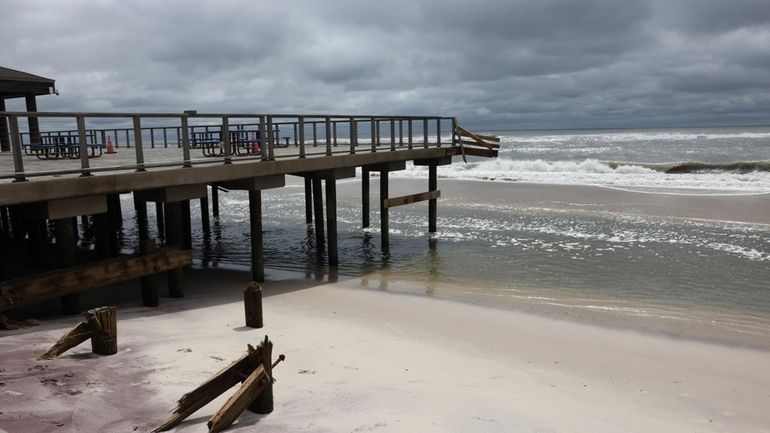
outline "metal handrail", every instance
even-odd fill
[[[8,121],[8,137],[13,157],[13,173],[0,173],[0,179],[12,178],[16,181],[25,181],[28,177],[79,173],[83,177],[94,173],[127,170],[144,171],[149,168],[166,167],[190,167],[195,164],[208,163],[233,163],[234,149],[242,143],[231,143],[229,131],[244,131],[246,127],[258,128],[261,151],[259,157],[238,156],[237,160],[258,160],[267,161],[282,158],[328,157],[344,153],[352,154],[364,151],[361,145],[370,144],[369,152],[396,151],[402,145],[411,150],[417,145],[425,147],[457,146],[456,131],[457,118],[444,116],[386,115],[210,113],[187,112],[181,113],[115,113],[93,112],[0,112],[0,121]],[[80,163],[80,169],[24,171],[22,149],[33,144],[33,134],[19,130],[19,118],[68,118],[77,120],[75,130],[35,131],[36,139],[53,135],[77,133]],[[115,133],[115,147],[118,143],[118,131],[125,132],[126,147],[130,147],[132,135],[135,151],[135,165],[125,164],[102,167],[91,167],[87,150],[88,142],[93,145],[98,138],[105,144],[110,130]],[[222,156],[199,161],[192,160],[190,133],[215,128],[220,134]],[[182,149],[181,161],[145,162],[144,149],[148,147],[143,138],[149,130],[150,146],[155,149],[155,132],[160,128],[163,132],[163,145],[168,148],[169,136],[176,137],[175,144]],[[131,125],[117,125],[99,128],[86,128],[86,120],[107,118],[131,121]],[[281,138],[285,139],[285,148],[292,140],[299,153],[275,155]],[[148,126],[142,121],[151,119],[179,119],[179,124],[172,126]],[[331,150],[345,140],[338,140],[340,129],[348,132],[349,150],[344,151]],[[307,145],[323,145],[325,152],[307,152]],[[441,130],[452,130],[451,139],[447,142],[442,141]],[[362,139],[361,125],[369,128],[370,140]],[[216,120],[215,124],[197,124],[208,119]],[[388,137],[382,137],[383,125],[390,133]],[[307,136],[308,128],[312,128],[312,137]],[[278,130],[284,130],[284,137],[279,137]],[[250,120],[254,123],[237,123]],[[29,140],[28,144],[24,142],[25,135]],[[436,139],[430,140],[432,132]]]

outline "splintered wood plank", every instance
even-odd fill
[[[199,386],[194,390],[187,393],[180,398],[176,407],[172,412],[172,414],[163,424],[156,428],[153,432],[167,431],[177,425],[193,413],[207,404],[238,383],[251,371],[252,361],[248,352],[240,358],[236,360],[221,370],[211,378]]]
[[[80,322],[62,337],[46,352],[39,356],[39,360],[49,360],[54,359],[66,351],[80,344],[90,338],[91,338],[94,332],[89,324],[85,322]]]

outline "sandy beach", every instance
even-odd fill
[[[179,397],[210,376],[266,334],[275,342],[275,353],[285,353],[288,359],[276,369],[275,411],[268,415],[243,414],[231,431],[318,431],[341,432],[380,431],[445,431],[674,432],[769,431],[770,378],[760,373],[770,364],[770,353],[616,330],[485,307],[372,290],[361,277],[330,283],[307,280],[293,273],[271,272],[273,279],[264,284],[266,326],[258,331],[244,327],[241,293],[248,280],[248,272],[221,270],[192,270],[188,274],[188,295],[183,299],[163,299],[159,309],[136,307],[136,284],[106,289],[135,299],[119,304],[119,353],[111,357],[92,356],[87,343],[53,361],[35,361],[36,357],[77,321],[78,317],[53,317],[40,326],[1,335],[0,428],[6,432],[148,431],[161,422]],[[224,401],[221,397],[192,416],[174,431],[184,432],[205,431],[205,422]],[[106,292],[94,292],[90,302],[97,306]]]

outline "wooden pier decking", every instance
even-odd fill
[[[200,114],[190,111],[182,113],[72,113],[0,112],[0,121],[7,122],[11,152],[0,152],[0,237],[6,245],[9,240],[29,243],[31,252],[47,238],[40,225],[53,221],[58,252],[57,270],[44,275],[48,284],[60,277],[76,288],[75,238],[71,227],[74,218],[91,215],[98,228],[96,243],[99,260],[113,260],[117,253],[111,229],[120,223],[118,194],[133,193],[141,242],[147,241],[147,202],[155,203],[166,234],[166,247],[190,250],[190,200],[201,199],[203,229],[208,228],[209,186],[214,215],[218,215],[218,189],[245,190],[249,193],[253,280],[264,281],[261,190],[284,187],[287,174],[305,178],[306,223],[314,223],[319,247],[325,245],[330,268],[337,265],[336,180],[362,175],[362,226],[369,226],[369,173],[380,172],[381,248],[389,249],[388,211],[390,207],[429,200],[428,225],[430,233],[436,231],[438,189],[436,166],[450,164],[454,156],[496,157],[499,139],[473,134],[458,126],[456,118],[437,116],[396,116],[253,114]],[[388,172],[404,170],[407,162],[429,167],[427,190],[400,197],[388,197]],[[21,281],[0,261],[0,304],[0,312],[28,302],[14,289],[44,277],[33,274],[20,277]],[[153,293],[148,275],[170,267],[145,268],[125,273],[133,278],[142,277],[144,305],[157,305],[157,286]],[[184,296],[181,266],[167,271],[170,296]],[[69,288],[62,299],[65,312],[78,312],[77,295]],[[41,126],[41,131],[25,132],[19,129],[19,120],[34,117]],[[101,155],[102,146],[117,146],[117,154]],[[91,274],[88,287],[99,286],[98,271]],[[52,288],[49,297],[65,294]],[[138,247],[139,254],[158,254]],[[35,300],[46,296],[37,289]],[[61,149],[51,149],[52,145],[67,146]],[[43,137],[68,137],[64,140]]]

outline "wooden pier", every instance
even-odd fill
[[[191,262],[191,227],[190,200],[200,200],[202,229],[209,230],[209,208],[215,217],[219,216],[219,190],[248,191],[251,240],[251,264],[254,281],[265,280],[262,229],[262,190],[285,187],[287,175],[304,177],[306,222],[313,225],[318,248],[326,248],[329,268],[338,266],[336,180],[361,176],[362,227],[370,226],[370,173],[380,173],[379,200],[382,250],[389,250],[389,208],[428,200],[427,231],[437,231],[438,166],[451,164],[454,157],[496,157],[499,138],[473,134],[460,127],[454,117],[434,116],[312,115],[280,114],[204,114],[188,111],[181,113],[76,113],[0,112],[10,149],[0,153],[0,312],[43,299],[61,296],[64,312],[79,313],[78,291],[127,279],[141,278],[143,305],[158,305],[158,273],[165,273],[170,297],[184,297],[183,266]],[[388,187],[389,173],[405,169],[407,162],[428,167],[427,190],[400,197],[390,197]],[[121,223],[120,194],[133,194],[139,237],[135,255],[125,256],[118,252],[116,234]],[[78,255],[76,225],[78,217],[95,232],[95,257]],[[158,229],[165,242],[158,250],[148,235],[147,203],[155,204]],[[25,251],[24,267],[8,260],[16,251]],[[33,132],[19,130],[24,120],[41,128]],[[108,146],[117,146],[118,156],[101,153]],[[53,242],[56,254],[45,254]]]

